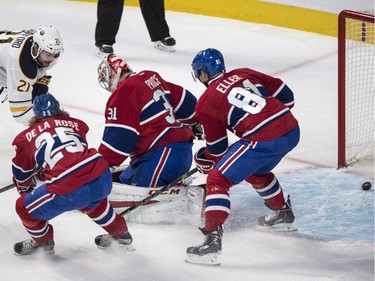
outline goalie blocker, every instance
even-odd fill
[[[200,186],[182,184],[171,188],[164,193],[162,193],[144,205],[137,208],[125,215],[127,222],[144,223],[148,224],[184,222],[184,221],[196,224],[201,222],[201,217],[204,194],[204,189]],[[129,208],[155,192],[160,188],[147,188],[129,185],[117,182],[113,182],[113,187],[111,193],[108,197],[111,205],[118,214]]]

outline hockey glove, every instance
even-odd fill
[[[193,133],[198,140],[203,140],[205,139],[204,135],[203,130],[200,124],[198,123],[199,122],[195,123],[191,125],[190,126],[191,129]]]
[[[205,147],[201,147],[196,153],[195,152],[194,159],[196,166],[198,169],[202,174],[207,174],[214,168],[215,164],[216,163],[212,160],[207,159],[204,154],[206,149]]]
[[[114,166],[110,167],[110,169],[112,176],[112,181],[115,182],[121,182],[120,177],[121,173],[128,167],[126,165],[123,165],[119,166]]]
[[[48,86],[52,77],[52,76],[45,75],[37,80],[35,84],[33,86],[32,95],[32,99],[33,101],[35,97],[47,93],[49,89]]]
[[[36,186],[34,182],[32,183],[27,187],[25,188],[19,187],[17,186],[18,193],[21,195],[25,194],[23,193],[28,193],[33,191],[35,187]]]

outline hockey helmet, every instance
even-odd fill
[[[125,59],[114,54],[110,54],[102,60],[98,68],[98,79],[100,86],[110,92],[113,92],[117,88],[121,74],[125,71],[132,73],[134,73],[130,67],[127,63]]]
[[[36,43],[38,47],[36,55],[32,51],[32,56],[35,60],[43,50],[44,51],[45,51],[52,54],[57,58],[63,51],[63,43],[59,33],[55,27],[51,26],[48,26],[44,27],[39,27],[37,31],[33,34],[33,48]]]
[[[200,51],[195,57],[193,60],[192,65],[193,73],[193,77],[198,79],[201,71],[203,70],[208,76],[211,76],[219,72],[225,72],[225,66],[223,56],[221,52],[217,50],[212,48],[208,48],[208,49]]]
[[[55,99],[53,95],[49,93],[47,93],[35,97],[35,98],[33,102],[33,109],[36,116],[43,119],[46,118],[56,116],[57,112],[60,108],[60,106],[59,102]]]

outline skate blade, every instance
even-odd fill
[[[112,243],[109,245],[104,247],[102,246],[97,245],[98,248],[102,250],[111,251],[116,250],[114,249],[119,249],[125,251],[135,251],[136,249],[133,245],[129,244],[131,245],[121,244]]]
[[[125,251],[135,251],[136,249],[133,245],[129,244],[131,245],[127,245],[121,244],[120,247],[122,249]]]
[[[36,254],[38,255],[51,256],[55,254],[55,250],[54,249],[48,250],[40,249],[36,249],[36,250],[28,252],[29,253],[18,253],[14,252],[14,255],[19,256],[27,256]]]
[[[175,50],[174,46],[165,46],[161,44],[156,44],[155,43],[154,48],[165,52],[175,52]]]
[[[219,260],[218,259],[218,255],[213,253],[214,254],[209,254],[201,256],[192,254],[187,254],[187,257],[185,258],[185,262],[192,264],[202,265],[209,266],[218,266],[221,264]]]
[[[271,232],[283,232],[296,231],[297,229],[297,228],[294,223],[283,223],[272,226],[264,226],[258,225],[257,224],[256,229],[260,231]]]

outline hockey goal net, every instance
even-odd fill
[[[338,168],[345,167],[357,161],[374,158],[374,98],[375,94],[374,65],[374,15],[373,11],[367,12],[359,12],[344,10],[339,14],[338,29],[338,139]]]

